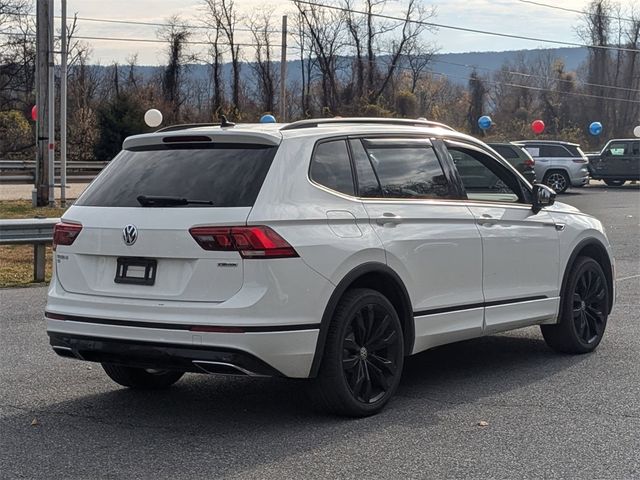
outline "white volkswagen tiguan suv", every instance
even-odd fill
[[[509,163],[480,141],[437,123],[383,119],[325,119],[266,125],[178,126],[126,139],[121,152],[66,212],[54,231],[55,265],[45,314],[50,343],[58,355],[101,363],[111,379],[127,387],[156,388],[172,385],[186,372],[308,378],[316,400],[329,411],[359,417],[380,411],[398,387],[405,357],[435,346],[537,324],[550,347],[560,352],[581,353],[593,351],[601,341],[614,299],[614,263],[602,223],[570,206],[554,202],[554,192],[542,184],[531,186]]]

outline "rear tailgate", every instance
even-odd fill
[[[82,231],[71,246],[58,246],[56,253],[56,270],[58,279],[64,290],[75,293],[149,299],[159,299],[193,301],[224,301],[237,292],[243,285],[243,262],[238,252],[228,251],[204,251],[188,232],[193,225],[239,225],[245,222],[251,208],[201,209],[129,208],[74,207],[64,218],[83,225]],[[147,259],[155,262],[155,278],[152,285],[115,282],[118,260]],[[123,232],[125,225],[135,225],[137,232],[137,239],[133,245],[127,245],[124,240]]]
[[[65,214],[63,222],[82,224],[82,229],[71,245],[58,245],[56,251],[56,275],[63,289],[74,293],[146,299],[221,302],[233,296],[243,285],[243,259],[237,251],[211,251],[203,249],[189,232],[190,228],[201,226],[236,226],[245,224],[277,149],[274,145],[227,144],[218,145],[182,145],[139,147],[121,152]],[[163,204],[168,198],[199,202],[169,207]],[[139,199],[140,195],[161,199],[155,206],[150,206]]]

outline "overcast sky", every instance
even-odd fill
[[[437,23],[562,41],[579,42],[574,29],[581,19],[579,14],[542,7],[515,0],[442,0],[431,2],[423,0],[424,5],[434,5],[437,9],[437,15],[433,20]],[[81,17],[152,22],[162,22],[172,15],[179,14],[185,21],[196,24],[202,15],[202,0],[68,0],[68,16],[76,13]],[[425,35],[425,39],[435,42],[442,52],[495,51],[560,46],[534,41],[524,41],[443,29],[439,29],[435,34]],[[163,62],[163,44],[88,40],[92,48],[92,61],[107,64],[114,61],[123,62],[131,55],[137,53],[139,64],[156,65]],[[89,36],[147,39],[157,39],[157,28],[149,26],[124,25],[79,21],[78,35]],[[248,15],[267,3],[263,0],[235,0],[239,13]],[[541,3],[553,4],[572,9],[583,9],[589,2],[584,0],[537,0]],[[291,3],[286,0],[280,0],[269,5],[279,5],[276,12],[280,14],[291,12]],[[385,13],[394,14],[394,8],[401,3],[391,1]],[[621,4],[629,9],[636,0],[622,0]],[[203,37],[203,30],[195,30],[194,41]],[[203,47],[193,45],[192,50],[203,51]],[[55,0],[57,9],[60,5],[59,0]]]

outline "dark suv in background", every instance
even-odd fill
[[[546,140],[523,140],[514,143],[525,148],[535,160],[536,180],[552,188],[558,193],[562,193],[571,187],[581,187],[589,183],[588,160],[578,144],[560,141]]]
[[[592,178],[598,180],[603,180],[608,186],[621,186],[627,181],[640,180],[640,139],[612,139],[604,147],[601,152],[587,155],[590,161],[589,166],[590,173]]]
[[[534,167],[535,165],[535,161],[531,155],[524,149],[520,146],[510,142],[508,143],[488,143],[488,145],[498,153],[523,175],[531,184],[535,183],[536,177]]]

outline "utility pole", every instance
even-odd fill
[[[60,168],[61,206],[66,207],[67,161],[67,59],[68,55],[67,38],[67,0],[61,0],[61,62],[60,85]]]
[[[37,150],[34,206],[47,206],[49,202],[49,164],[48,159],[49,133],[48,122],[51,116],[49,112],[48,90],[49,72],[49,50],[51,25],[49,22],[52,11],[52,0],[37,0],[36,5],[36,80],[37,84],[36,93],[37,119],[36,123],[37,139]]]
[[[55,203],[55,76],[54,27],[54,0],[49,0],[48,43],[48,105],[48,179],[48,205],[52,207]]]
[[[282,20],[282,31],[281,54],[280,89],[280,105],[279,122],[286,122],[286,86],[287,64],[287,15],[283,15]]]

